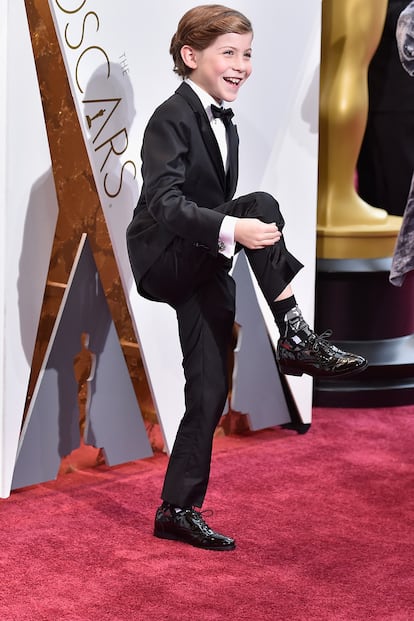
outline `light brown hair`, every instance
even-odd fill
[[[173,35],[170,46],[170,54],[172,55],[174,63],[174,71],[183,78],[188,77],[191,73],[192,69],[185,64],[181,56],[181,49],[185,44],[199,51],[203,50],[210,46],[218,36],[230,33],[242,34],[246,33],[253,32],[252,25],[249,19],[238,11],[222,5],[214,4],[202,5],[193,8],[186,12],[179,22],[176,33]]]

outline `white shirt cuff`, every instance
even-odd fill
[[[223,220],[221,226],[219,233],[219,252],[228,258],[232,258],[234,256],[235,248],[235,244],[234,237],[235,229],[237,218],[232,216],[226,215]]]

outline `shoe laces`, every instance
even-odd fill
[[[322,351],[325,353],[331,353],[336,350],[335,346],[334,346],[325,339],[332,337],[332,330],[328,329],[319,335],[313,332],[309,337],[308,341],[311,345],[311,349],[316,352],[317,351]]]
[[[187,510],[191,513],[193,518],[206,534],[214,534],[214,532],[208,525],[205,521],[203,516],[209,516],[213,515],[213,511],[211,510],[197,511],[192,508]]]

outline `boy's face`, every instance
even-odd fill
[[[201,51],[190,48],[183,52],[186,64],[192,68],[190,79],[207,92],[220,104],[223,100],[230,103],[236,99],[240,88],[248,78],[252,72],[251,55],[252,33],[239,34],[229,33],[220,36],[207,48]]]

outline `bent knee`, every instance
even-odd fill
[[[258,205],[263,216],[263,220],[267,222],[275,222],[280,231],[282,229],[285,223],[280,210],[278,201],[269,193],[264,191],[259,191],[255,193],[255,199]]]

